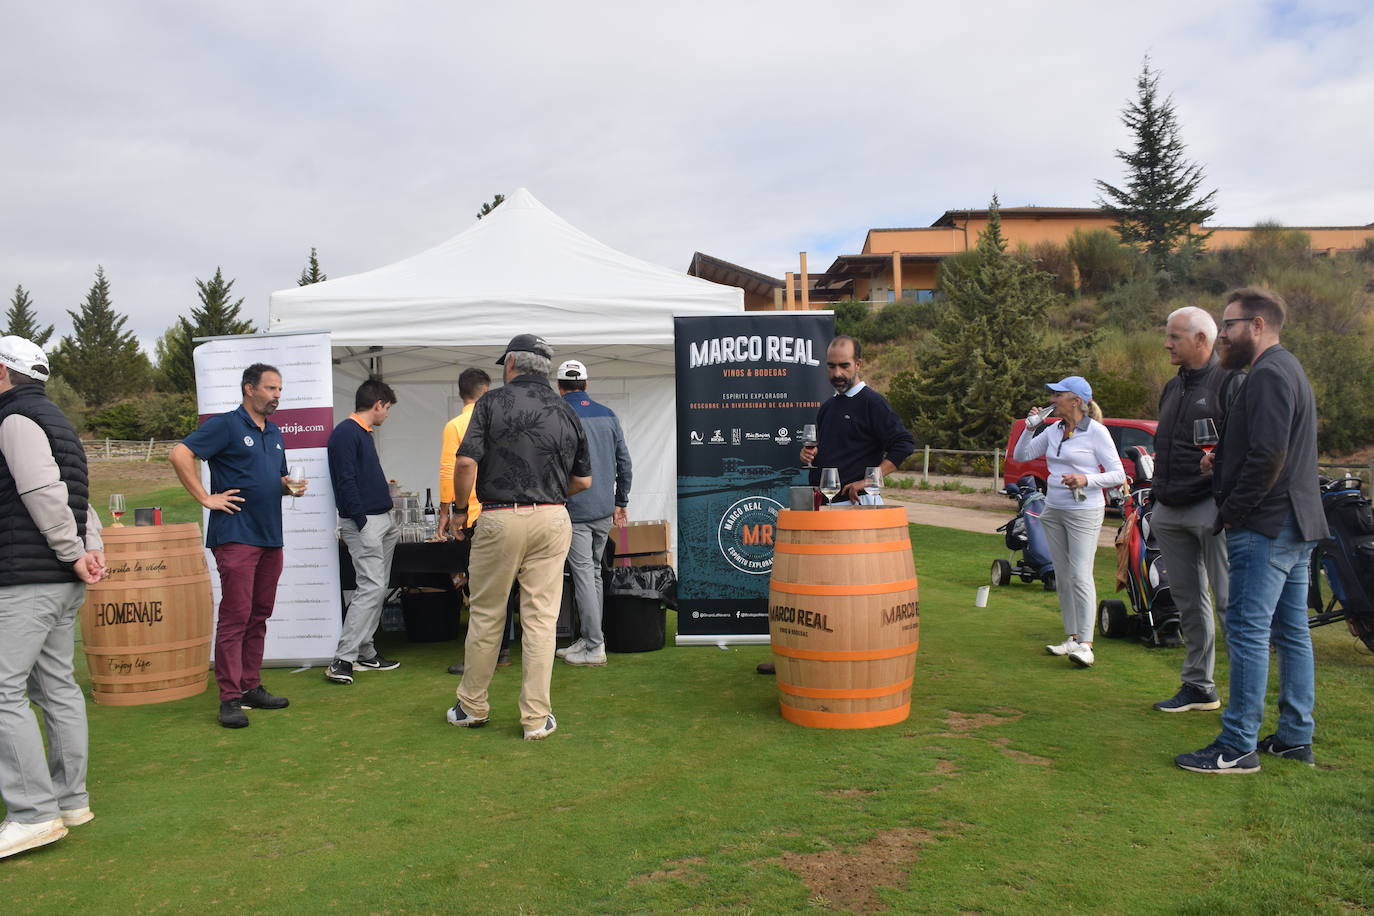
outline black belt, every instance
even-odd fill
[[[564,506],[564,503],[554,503],[540,502],[524,503],[512,502],[510,503],[486,503],[482,504],[482,511],[490,511],[523,508],[545,507],[556,506]]]

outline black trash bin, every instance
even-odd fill
[[[622,653],[652,651],[663,648],[665,641],[665,607],[675,609],[676,579],[674,570],[668,565],[613,567],[605,583],[603,626],[606,647],[609,651]]]

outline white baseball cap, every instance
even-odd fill
[[[585,381],[588,377],[587,369],[582,362],[575,360],[569,360],[562,363],[558,368],[556,376],[557,380],[572,381]]]
[[[14,336],[0,337],[0,363],[16,371],[24,374],[38,381],[47,381],[50,375],[49,362],[41,347],[25,338]]]

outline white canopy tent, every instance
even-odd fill
[[[472,227],[432,249],[376,270],[272,293],[269,308],[269,331],[328,330],[332,333],[336,421],[352,411],[353,391],[372,373],[395,388],[399,401],[377,438],[384,471],[408,490],[437,489],[441,426],[462,409],[455,380],[465,367],[482,367],[499,387],[502,369],[494,364],[512,335],[525,332],[541,334],[555,349],[554,364],[573,357],[588,365],[590,395],[619,414],[634,464],[630,518],[676,520],[673,317],[743,312],[742,291],[692,277],[633,258],[596,241],[547,209],[523,188]],[[282,367],[289,399],[290,367]]]

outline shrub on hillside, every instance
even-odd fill
[[[1138,251],[1121,243],[1115,234],[1106,230],[1082,231],[1074,230],[1066,245],[1067,254],[1077,268],[1079,289],[1084,294],[1105,293],[1145,272],[1145,261]]]
[[[52,375],[45,385],[45,391],[47,395],[60,409],[72,424],[76,431],[80,433],[85,429],[86,421],[86,405],[84,399],[59,375]]]
[[[1056,292],[1066,295],[1071,295],[1077,291],[1078,282],[1077,269],[1067,248],[1051,241],[1042,241],[1028,247],[1022,246],[1017,255],[1027,260],[1038,268],[1054,277],[1054,288]]]
[[[134,440],[153,439],[180,439],[195,429],[198,419],[194,397],[188,394],[150,393],[137,399],[121,401],[91,413],[87,419],[88,430],[98,438]]]
[[[835,330],[837,335],[847,335],[862,340],[862,329],[870,317],[870,307],[866,302],[851,300],[834,303],[832,307],[834,314]]]

